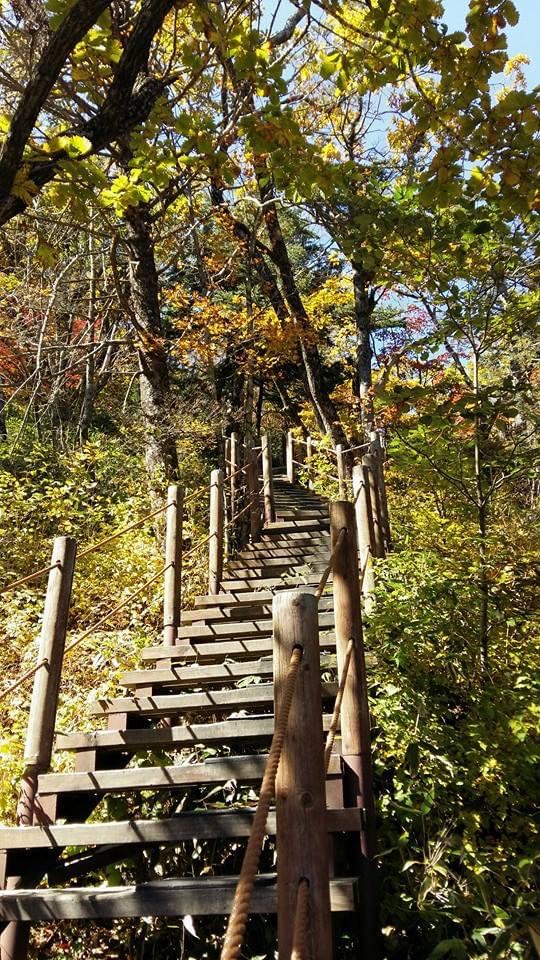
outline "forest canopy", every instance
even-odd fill
[[[527,83],[527,56],[507,52],[521,13],[519,0],[471,0],[456,31],[454,0],[309,0],[268,4],[251,0],[3,0],[0,6],[0,525],[2,555],[0,587],[48,563],[52,537],[68,533],[84,545],[160,506],[172,481],[194,491],[223,460],[225,439],[235,432],[249,448],[265,430],[274,436],[315,437],[323,449],[359,445],[376,429],[383,438],[394,550],[376,563],[376,604],[366,624],[366,643],[376,655],[369,683],[373,720],[382,929],[388,958],[532,958],[540,940],[533,888],[535,845],[533,818],[538,709],[533,696],[538,645],[539,393],[539,91]],[[75,724],[91,699],[109,693],[159,624],[160,597],[146,590],[66,664],[58,727]],[[101,555],[83,558],[73,598],[71,628],[82,629],[160,570],[163,530],[138,528]],[[3,623],[0,670],[11,679],[35,662],[44,584],[31,583],[0,595]],[[14,818],[29,697],[28,686],[6,703],[0,739],[0,819]],[[100,955],[112,935],[118,957],[175,956],[179,945],[163,924],[93,932],[92,954]],[[41,928],[32,948],[34,957],[90,957],[87,935],[73,929]],[[207,493],[190,506],[184,534],[187,548],[207,533]],[[323,452],[314,456],[314,489],[335,500],[338,488]],[[198,940],[186,927],[183,957],[204,957],[218,927],[197,927]],[[193,557],[184,569],[186,603],[201,591],[205,558]],[[212,870],[211,850],[193,857],[193,871]],[[129,861],[114,868],[129,883],[136,870]],[[259,955],[273,956],[261,932]]]

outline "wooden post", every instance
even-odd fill
[[[230,468],[229,472],[230,480],[230,519],[232,520],[236,514],[237,510],[237,499],[238,483],[240,475],[236,473],[239,465],[239,460],[238,456],[239,448],[237,434],[233,431],[230,436]]]
[[[209,594],[216,594],[220,591],[223,569],[224,506],[224,479],[222,470],[212,470],[211,475],[210,491],[209,560],[209,569],[208,590]]]
[[[384,536],[380,500],[377,468],[376,457],[372,454],[367,454],[362,457],[362,463],[367,469],[367,471],[373,528],[373,540],[374,556],[380,558],[385,557]]]
[[[278,932],[278,953],[280,960],[290,960],[298,884],[303,877],[309,881],[310,918],[308,955],[314,960],[331,960],[332,948],[327,830],[325,823],[325,790],[318,626],[318,601],[313,593],[297,591],[282,591],[273,598],[275,715],[279,717],[291,653],[296,646],[302,647],[303,655],[297,679],[276,781]]]
[[[177,485],[168,486],[166,521],[165,557],[163,614],[163,640],[165,645],[175,645],[177,632],[181,622],[181,594],[183,519],[183,488]]]
[[[349,640],[353,640],[353,651],[345,685],[341,709],[341,734],[345,805],[362,807],[363,812],[363,828],[360,835],[362,889],[360,895],[363,948],[362,956],[371,960],[376,956],[374,868],[375,840],[375,814],[372,777],[370,721],[361,615],[358,562],[358,547],[354,506],[347,502],[342,501],[330,504],[331,545],[333,549],[343,527],[347,531],[340,548],[335,555],[333,567],[333,581],[336,647],[338,670],[340,680]]]
[[[312,438],[309,433],[306,439],[306,452],[307,474],[308,481],[307,483],[308,489],[312,489],[313,485],[312,474],[312,461],[313,449]]]
[[[259,540],[260,536],[262,521],[259,494],[258,474],[257,465],[258,461],[256,451],[248,450],[247,471],[247,485],[250,508],[249,512],[250,524],[250,534],[251,542],[254,543]]]
[[[287,478],[290,483],[294,483],[295,481],[294,447],[294,439],[291,431],[288,431],[286,435],[286,470]]]
[[[17,810],[17,824],[30,826],[33,822],[38,776],[49,769],[53,745],[57,707],[77,546],[74,538],[58,537],[54,540],[51,563],[57,565],[49,574],[37,662],[47,661],[35,675],[31,701],[24,756],[25,768],[22,779]],[[7,925],[1,937],[0,946],[2,960],[26,960],[30,931],[30,924],[25,922],[15,922]],[[16,888],[20,881],[19,877],[7,876],[6,889]]]
[[[372,537],[373,533],[372,519],[370,515],[369,482],[366,469],[360,464],[356,464],[353,468],[353,490],[356,522],[361,563],[367,563],[361,590],[364,601],[366,612],[370,612],[373,605],[374,577],[373,565],[371,560],[374,549]]]
[[[370,452],[374,455],[377,468],[377,481],[378,485],[381,516],[382,530],[387,549],[391,547],[391,538],[385,478],[384,474],[383,451],[380,438],[379,430],[375,430],[370,433]]]
[[[262,458],[263,487],[264,521],[267,523],[274,522],[276,517],[275,512],[273,488],[272,459],[271,447],[269,434],[265,433],[261,435]]]
[[[344,500],[347,496],[346,473],[343,445],[339,443],[336,446],[337,473],[339,482],[339,492],[340,498]]]

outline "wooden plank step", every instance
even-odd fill
[[[40,796],[63,794],[95,793],[101,795],[108,793],[128,793],[140,790],[165,791],[225,783],[233,779],[240,785],[248,785],[261,781],[267,759],[266,753],[249,756],[228,756],[197,763],[189,763],[167,766],[126,768],[66,773],[48,773],[39,776],[38,787]],[[340,771],[340,756],[333,754],[330,761],[329,775],[338,775]]]
[[[258,589],[280,587],[286,589],[292,589],[300,586],[305,587],[313,586],[315,589],[318,584],[321,576],[316,572],[310,572],[306,576],[264,577],[249,577],[230,579],[223,579],[222,584],[224,592],[235,591],[252,591]],[[328,582],[332,582],[332,574],[330,574]]]
[[[309,555],[325,557],[329,555],[329,541],[327,540],[318,546],[312,543],[301,544],[297,546],[291,545],[284,547],[269,546],[240,551],[236,556],[234,560],[260,560],[262,561],[270,559],[296,559],[304,557],[309,550]]]
[[[242,639],[218,641],[212,640],[208,642],[195,641],[191,644],[187,645],[168,646],[164,645],[147,648],[142,651],[142,658],[143,662],[160,661],[174,661],[186,663],[208,664],[224,662],[228,657],[237,660],[241,660],[258,656],[270,656],[273,652],[273,643],[271,633],[266,637],[250,637]],[[335,637],[330,633],[324,633],[320,638],[320,646],[326,650],[335,650]]]
[[[229,662],[222,664],[171,666],[129,671],[120,676],[120,685],[129,688],[140,686],[154,688],[158,686],[169,688],[181,687],[186,688],[196,688],[214,685],[233,685],[243,678],[254,676],[260,679],[273,678],[273,658],[269,657],[251,661]],[[326,669],[334,667],[336,660],[335,655],[321,656],[321,666]]]
[[[260,558],[264,560],[268,557],[303,557],[307,549],[312,553],[320,553],[326,555],[329,549],[329,537],[324,540],[308,540],[298,543],[294,541],[286,545],[272,544],[268,543],[262,547],[254,545],[236,554],[236,560],[252,560]]]
[[[266,602],[263,600],[247,602],[241,600],[229,604],[204,607],[182,611],[182,623],[187,624],[197,621],[210,622],[216,620],[230,620],[234,618],[243,619],[265,619],[272,615],[272,593],[266,591],[265,595],[261,590],[260,597],[267,597]],[[322,596],[319,601],[319,612],[333,610],[333,596]]]
[[[297,561],[280,565],[275,567],[268,567],[264,565],[258,565],[253,568],[246,567],[244,566],[230,570],[225,570],[224,575],[224,582],[228,582],[234,578],[244,579],[256,576],[263,578],[274,576],[288,577],[289,576],[301,576],[303,571],[311,573],[323,572],[329,560],[313,561],[308,560],[304,563],[298,563]]]
[[[95,716],[104,716],[118,713],[152,717],[166,717],[188,713],[208,713],[213,714],[250,709],[257,709],[273,707],[274,699],[274,683],[261,683],[231,690],[215,690],[184,694],[132,697],[104,698],[90,704],[90,713]],[[337,693],[337,684],[330,682],[321,684],[323,698],[333,700]]]
[[[263,536],[273,533],[279,533],[302,532],[313,530],[319,532],[329,529],[329,519],[320,518],[311,520],[293,520],[269,522],[265,524],[264,529]]]
[[[226,593],[207,595],[201,595],[195,598],[196,607],[203,610],[206,606],[211,607],[218,606],[222,608],[235,605],[247,605],[257,602],[271,603],[274,595],[281,589],[286,589],[285,585],[281,583],[281,587],[270,590],[255,590],[251,592],[241,591],[235,592],[234,590]],[[329,599],[333,598],[331,594],[327,598]],[[325,594],[322,599],[326,599],[327,595]],[[314,592],[315,586],[312,587]]]
[[[248,636],[272,635],[272,618],[256,620],[242,620],[236,621],[230,620],[208,624],[201,624],[197,623],[178,628],[177,636],[179,640],[190,641],[188,640],[205,639],[238,638]],[[334,620],[332,611],[322,611],[319,616],[319,627],[321,628],[333,626]],[[143,649],[143,658],[147,652]],[[145,649],[158,649],[150,647]]]
[[[197,744],[209,744],[230,745],[239,742],[246,743],[255,743],[268,740],[272,737],[274,728],[274,716],[267,716],[259,718],[245,718],[158,728],[118,730],[99,730],[88,733],[75,733],[56,736],[56,749],[77,752],[83,750],[118,751],[129,753],[155,748],[176,750]],[[323,729],[327,729],[332,716],[323,714]]]
[[[292,507],[280,507],[276,504],[276,513],[278,516],[278,522],[282,520],[317,520],[321,518],[328,519],[328,508],[318,507],[314,508],[298,506],[298,508]]]
[[[239,810],[227,810],[219,811],[205,810],[183,813],[169,819],[114,821],[102,823],[74,823],[39,826],[0,827],[0,850],[49,849],[105,844],[131,844],[135,845],[172,844],[193,839],[211,839],[249,836],[255,811],[252,807]],[[327,828],[329,832],[359,832],[361,828],[360,808],[326,810]],[[275,812],[271,811],[266,824],[266,834],[274,837],[276,830]]]
[[[166,879],[134,886],[116,887],[77,887],[61,889],[13,890],[0,890],[0,919],[11,921],[19,920],[38,921],[68,920],[154,916],[183,916],[222,915],[230,912],[238,877],[206,877],[201,879]],[[257,878],[251,899],[250,913],[267,914],[276,912],[277,900],[276,878],[274,874],[262,874]],[[354,878],[338,878],[330,880],[330,901],[333,912],[347,912],[356,909],[356,890],[357,882]]]
[[[239,570],[270,570],[274,568],[288,569],[297,566],[302,566],[309,564],[314,566],[318,563],[326,564],[329,558],[328,551],[313,552],[306,550],[300,554],[293,556],[270,556],[263,558],[240,558],[228,561],[226,565],[226,574]]]
[[[256,542],[261,548],[265,548],[273,546],[280,547],[311,545],[312,542],[318,546],[323,546],[330,543],[330,534],[323,531],[319,534],[301,533],[291,533],[285,536],[281,535],[266,535],[262,533],[260,539]]]

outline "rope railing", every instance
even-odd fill
[[[78,559],[88,555],[94,552],[130,531],[136,529],[141,526],[150,519],[165,512],[172,504],[165,504],[123,528],[116,531],[107,537],[84,549],[78,553]]]
[[[331,756],[339,724],[340,714],[349,668],[351,661],[354,648],[354,639],[350,638],[347,648],[343,665],[341,677],[334,704],[334,708],[329,729],[327,735],[324,753],[324,768],[326,774],[328,772]]]
[[[332,569],[335,556],[342,543],[347,531],[345,526],[340,531],[340,532],[332,550],[328,563],[323,572],[315,592],[315,596],[320,599],[325,587]]]
[[[224,525],[224,530],[235,524],[239,518],[243,516],[246,512],[250,510],[252,506],[251,501],[246,506],[242,508],[242,510],[237,513],[230,519]]]
[[[262,782],[251,831],[246,848],[221,953],[221,960],[237,960],[241,950],[248,916],[252,893],[258,869],[271,801],[274,797],[276,777],[284,742],[288,720],[303,652],[301,646],[295,646],[292,652],[286,677],[282,703],[279,715],[276,719],[275,728]]]
[[[293,944],[291,954],[291,960],[309,960],[308,934],[309,930],[309,880],[303,876],[298,883],[293,932]]]
[[[33,572],[6,585],[0,589],[0,594],[7,592],[19,586],[38,578],[54,569],[59,568],[60,564],[57,562],[41,568]]]
[[[170,503],[157,508],[135,521],[115,531],[111,534],[97,542],[83,549],[78,552],[78,559],[88,556],[129,532],[134,530],[140,527],[149,520],[167,511],[172,504]],[[4,593],[12,590],[44,575],[59,567],[58,563],[43,567],[4,586],[0,587],[0,595]],[[207,489],[205,485],[192,492],[183,501],[184,506],[188,503],[196,496]]]
[[[165,565],[153,576],[126,598],[110,610],[94,624],[68,645],[65,647],[64,656],[65,656],[118,612],[130,603],[161,576],[170,565]],[[48,665],[48,659],[44,658],[38,662],[31,668],[17,678],[0,693],[0,701],[13,692],[25,682],[35,676],[39,670]],[[53,568],[59,565],[55,564]]]

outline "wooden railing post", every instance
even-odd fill
[[[362,889],[360,893],[363,945],[363,957],[373,959],[376,954],[374,870],[373,859],[375,852],[375,816],[372,775],[370,721],[362,627],[359,582],[358,547],[354,506],[347,502],[342,501],[330,504],[331,546],[335,546],[342,529],[346,528],[346,534],[334,557],[333,579],[336,648],[339,678],[341,676],[349,642],[353,640],[353,651],[345,685],[341,709],[341,739],[345,806],[359,806],[363,812],[363,828],[360,836]]]
[[[230,519],[232,520],[236,514],[237,510],[237,501],[238,483],[240,475],[237,471],[239,464],[239,446],[236,432],[232,432],[230,436],[230,466],[229,470],[230,484]]]
[[[376,458],[373,454],[365,454],[362,459],[362,463],[367,469],[373,529],[373,540],[374,556],[380,558],[385,557],[384,536],[379,486],[378,479],[378,472]]]
[[[254,543],[259,540],[262,524],[261,509],[259,497],[258,468],[257,470],[257,455],[253,450],[248,451],[247,470],[247,488],[250,507],[249,511],[250,527],[250,534],[251,542]]]
[[[293,648],[300,646],[303,651],[276,781],[278,933],[278,953],[280,960],[290,960],[298,885],[303,877],[309,882],[309,912],[310,920],[308,956],[315,960],[331,960],[332,948],[327,831],[325,821],[326,814],[318,626],[318,601],[313,593],[297,591],[281,591],[273,600],[275,712],[276,719],[281,709],[286,676]]]
[[[346,499],[347,495],[346,477],[345,458],[344,459],[343,445],[339,442],[336,446],[337,473],[339,484],[339,494],[341,499]]]
[[[377,482],[379,493],[382,533],[387,548],[391,547],[391,537],[388,508],[385,477],[384,473],[383,454],[379,431],[375,430],[370,432],[370,451],[375,458]]]
[[[45,661],[44,665],[35,675],[31,701],[24,755],[25,768],[22,779],[17,810],[17,824],[22,825],[31,825],[34,818],[38,776],[49,769],[53,744],[59,691],[77,546],[74,538],[58,537],[54,540],[51,563],[56,565],[49,574],[38,654],[38,663]],[[0,940],[1,957],[5,960],[26,960],[31,925],[25,922],[9,923],[5,929]],[[8,875],[6,887],[10,889],[18,886],[21,878]]]
[[[295,481],[294,447],[294,439],[291,431],[288,431],[286,435],[286,470],[287,478],[290,483],[294,483]]]
[[[367,469],[360,464],[356,464],[353,468],[353,494],[360,555],[361,562],[366,564],[361,590],[364,601],[366,612],[370,612],[373,603],[374,577],[372,558],[374,552],[373,535],[373,527],[371,513],[371,506],[369,494],[369,480],[367,474]]]
[[[262,459],[263,489],[264,519],[265,523],[275,522],[275,512],[273,488],[272,457],[270,438],[268,432],[261,435]]]
[[[308,489],[312,489],[313,485],[312,472],[312,466],[313,446],[312,437],[308,433],[306,441],[306,453],[307,475],[307,483]]]
[[[182,565],[183,511],[183,488],[177,485],[168,486],[167,502],[165,551],[164,593],[163,604],[163,640],[165,645],[175,645],[177,632],[181,622],[181,587]]]
[[[224,526],[224,479],[222,470],[212,470],[211,475],[210,489],[209,560],[208,594],[217,594],[220,590],[223,571],[223,548]]]

